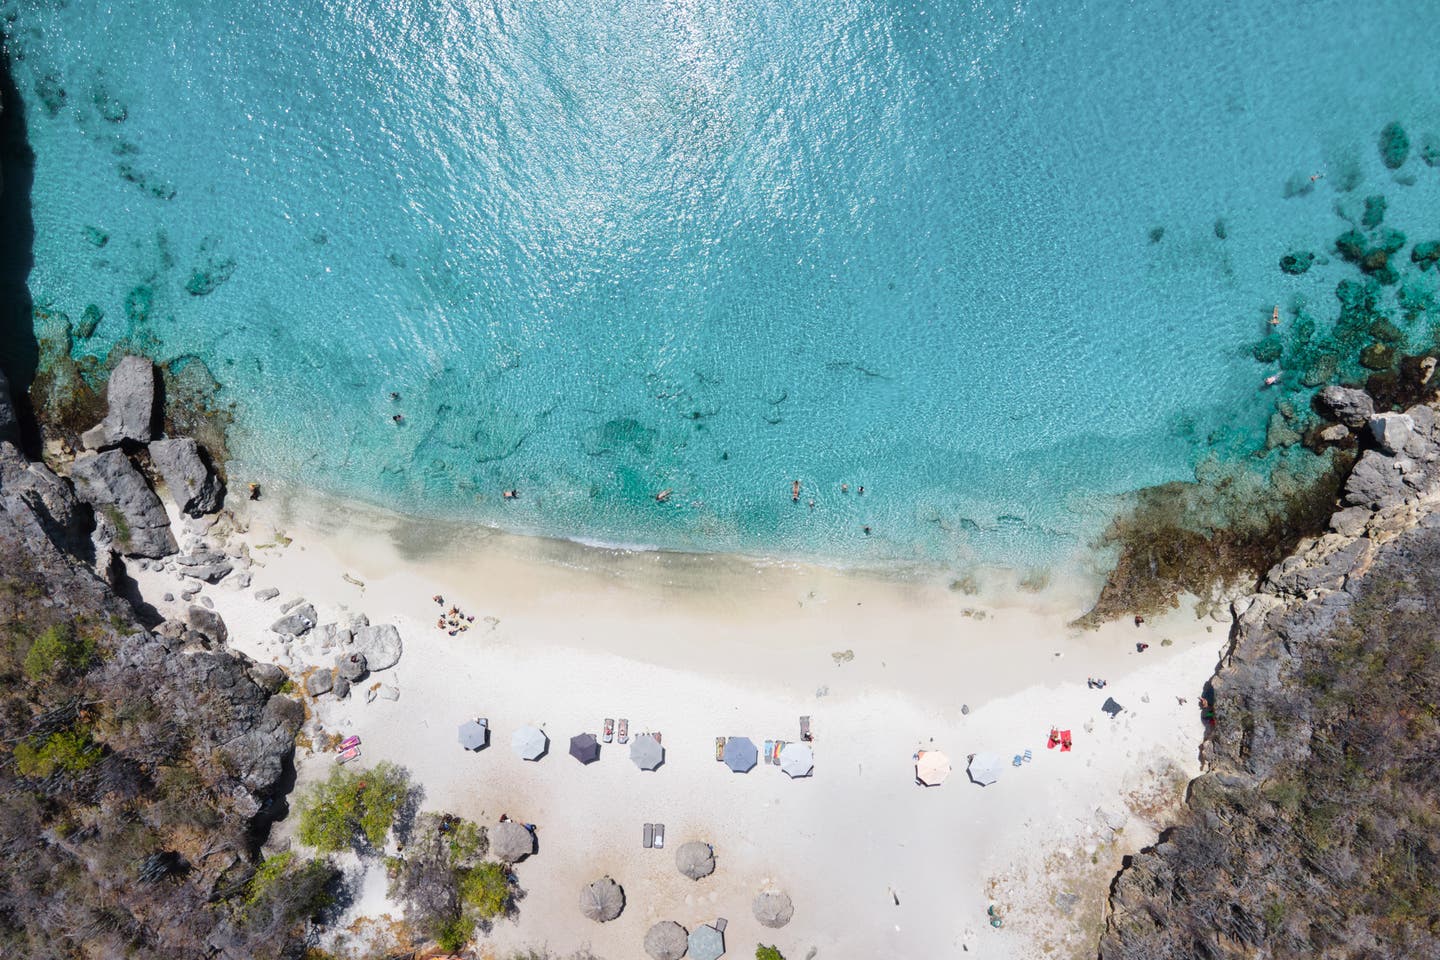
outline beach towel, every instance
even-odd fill
[[[1061,731],[1061,752],[1069,752],[1072,747],[1072,738],[1070,730]]]
[[[1058,729],[1052,727],[1050,731],[1047,743],[1047,749],[1054,749],[1060,742],[1060,735]]]

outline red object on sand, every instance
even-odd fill
[[[1047,743],[1047,749],[1052,749],[1058,745],[1060,741],[1058,729],[1052,727],[1049,736]]]
[[[1061,752],[1069,752],[1072,747],[1072,738],[1070,730],[1065,730],[1061,732]]]

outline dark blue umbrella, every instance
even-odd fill
[[[585,733],[571,737],[570,742],[569,754],[583,764],[588,764],[598,760],[600,752],[600,745],[593,734]]]
[[[726,740],[723,756],[724,762],[734,772],[744,773],[750,771],[758,763],[758,751],[755,745],[750,739],[741,737],[731,737]]]

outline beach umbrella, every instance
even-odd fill
[[[724,762],[734,772],[745,773],[754,768],[758,761],[758,751],[755,744],[749,738],[739,737],[729,737],[726,742],[723,755]]]
[[[504,821],[487,830],[490,853],[500,860],[509,863],[519,861],[534,851],[534,838],[530,831],[523,825],[514,821]]]
[[[676,850],[676,862],[678,870],[684,875],[693,880],[698,880],[713,873],[715,866],[713,850],[709,844],[701,841],[692,841],[684,844]]]
[[[951,763],[943,752],[932,750],[921,750],[916,754],[915,774],[917,781],[926,786],[932,786],[942,784],[951,771]]]
[[[809,777],[813,771],[813,751],[808,745],[798,742],[790,742],[781,750],[780,757],[782,771],[792,778]]]
[[[548,747],[548,738],[544,732],[534,725],[527,725],[516,730],[512,736],[512,748],[521,759],[534,761],[540,759]]]
[[[569,754],[583,764],[588,764],[598,760],[600,752],[600,745],[593,734],[585,733],[571,737]]]
[[[588,918],[597,922],[607,922],[619,916],[624,906],[624,894],[622,888],[612,879],[607,876],[582,888],[579,901],[581,911]]]
[[[645,936],[644,945],[646,952],[656,960],[678,960],[685,955],[688,947],[688,934],[684,927],[672,921],[663,921],[652,926]]]
[[[486,745],[488,733],[487,727],[477,720],[470,720],[460,726],[458,732],[458,739],[463,748],[467,750],[478,751]]]
[[[723,934],[715,927],[711,925],[703,925],[689,933],[688,944],[688,955],[691,960],[717,960],[725,953]]]
[[[991,753],[980,753],[972,756],[968,766],[968,773],[971,780],[975,783],[983,786],[997,782],[1003,767],[1003,761],[999,755]]]
[[[778,891],[766,891],[757,895],[752,906],[754,916],[762,925],[772,928],[780,928],[789,923],[793,915],[793,903],[786,893]]]
[[[1108,697],[1101,709],[1108,714],[1112,719],[1125,709],[1115,701],[1112,697]]]
[[[664,751],[659,741],[651,734],[644,734],[636,737],[631,741],[630,756],[632,760],[640,769],[653,771],[664,761]]]

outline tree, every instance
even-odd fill
[[[83,671],[94,658],[96,647],[95,639],[88,633],[77,631],[71,623],[59,623],[46,628],[32,644],[24,659],[24,672],[29,679],[39,681],[61,671]]]
[[[784,957],[776,947],[757,944],[756,955],[756,960],[784,960]]]
[[[370,771],[358,771],[337,767],[327,780],[315,785],[299,802],[299,837],[302,842],[322,852],[338,852],[363,843],[379,848],[383,845],[400,811],[411,797],[413,790],[407,770],[383,761]]]
[[[394,861],[391,895],[407,904],[407,919],[412,927],[447,951],[457,951],[472,938],[476,927],[508,912],[514,900],[515,888],[511,874],[503,864],[483,859],[489,845],[484,829],[468,821],[448,814],[425,814],[419,818],[404,857]]]

